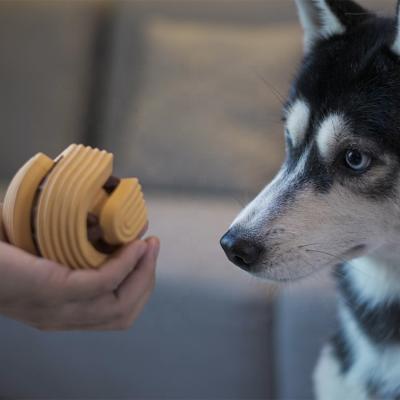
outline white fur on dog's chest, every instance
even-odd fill
[[[340,306],[339,314],[346,338],[351,347],[353,363],[349,371],[346,375],[346,381],[365,386],[371,381],[378,382],[387,394],[400,391],[400,345],[377,345],[371,342],[362,331],[354,320],[349,311],[345,306]]]
[[[400,344],[378,344],[373,342],[358,324],[347,304],[346,305],[342,299],[339,304],[339,318],[342,325],[344,335],[350,347],[352,355],[352,366],[346,374],[345,380],[356,385],[368,385],[371,381],[377,383],[384,393],[400,393]],[[354,260],[343,269],[357,294],[358,301],[368,304],[371,309],[395,301],[400,301],[400,269],[397,265],[397,257],[391,258],[386,254],[391,254],[390,249],[385,249],[382,254],[375,257],[365,257]]]

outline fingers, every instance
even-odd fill
[[[116,322],[118,329],[126,329],[131,326],[138,316],[147,302],[154,287],[155,283],[155,277],[156,265],[160,247],[160,243],[158,238],[154,237],[147,239],[148,247],[146,254],[141,260],[138,266],[121,285],[118,289],[116,293],[118,301],[117,307],[122,310],[122,314]]]
[[[69,270],[64,284],[65,290],[71,300],[90,299],[107,293],[111,293],[117,289],[124,280],[135,268],[139,261],[145,253],[148,245],[144,240],[137,240],[120,251],[100,268],[97,270],[85,270],[81,271],[73,270]]]
[[[3,278],[12,283],[13,289],[9,297],[15,296],[19,299],[26,299],[26,303],[20,312],[14,308],[8,310],[5,314],[23,321],[42,330],[112,330],[128,328],[137,317],[147,301],[154,286],[155,278],[155,268],[160,244],[156,237],[145,240],[137,240],[120,251],[98,270],[72,270],[56,263],[27,253],[0,241],[0,250],[2,257],[1,271]]]
[[[151,238],[146,240],[147,244],[145,253],[139,261],[136,267],[126,278],[118,288],[115,293],[111,292],[91,300],[71,303],[64,307],[63,311],[53,320],[51,326],[38,327],[45,330],[57,330],[61,329],[80,330],[120,330],[129,328],[135,320],[147,302],[154,286],[156,262],[159,250],[159,240],[156,238]]]
[[[133,272],[127,277],[116,291],[112,298],[108,296],[98,300],[98,305],[95,301],[91,307],[94,312],[98,314],[100,309],[102,319],[95,319],[100,325],[95,328],[108,329],[126,329],[130,327],[147,302],[150,295],[154,287],[156,263],[160,246],[158,238],[150,238],[146,241],[148,245],[146,252]],[[100,308],[99,306],[104,301]],[[94,323],[94,318],[91,319]]]
[[[114,330],[126,330],[130,328],[134,323],[143,309],[145,305],[148,301],[151,294],[151,290],[148,290],[139,300],[134,306],[130,308],[128,313],[125,316],[124,314],[119,318],[105,322],[100,324],[94,325],[87,327],[88,330],[107,331]]]
[[[155,237],[152,237],[146,240],[148,246],[145,254],[136,268],[116,291],[116,296],[123,301],[128,301],[137,297],[139,297],[154,284],[156,263],[160,247],[159,239]]]

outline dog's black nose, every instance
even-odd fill
[[[230,231],[229,231],[221,238],[220,243],[228,258],[232,262],[241,268],[245,270],[249,271],[254,264],[256,264],[259,259],[263,249],[262,247],[253,241],[236,235]]]

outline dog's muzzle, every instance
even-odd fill
[[[240,234],[235,232],[231,229],[221,238],[220,243],[229,260],[244,270],[251,271],[259,262],[264,249],[263,247],[254,241]]]

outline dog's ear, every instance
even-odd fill
[[[392,46],[392,51],[398,55],[400,55],[400,0],[398,0],[397,4],[396,23],[396,32],[395,39]]]
[[[331,36],[345,33],[347,29],[349,29],[371,15],[368,11],[353,1],[349,0],[295,0],[298,10],[300,21],[304,30],[304,44],[306,53],[310,50],[315,42],[321,39],[327,38]]]

